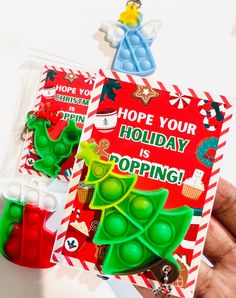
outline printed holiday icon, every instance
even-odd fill
[[[202,179],[204,174],[204,172],[198,169],[195,169],[193,176],[191,178],[187,178],[183,183],[182,194],[186,197],[197,200],[204,191],[205,189]]]
[[[43,96],[48,99],[53,98],[55,96],[56,92],[56,88],[53,86],[47,86],[49,87],[45,87],[43,91]]]
[[[98,113],[96,115],[94,126],[101,132],[106,133],[110,132],[116,127],[117,119],[117,111],[110,109],[112,110],[106,109],[108,110],[104,110],[98,111]]]

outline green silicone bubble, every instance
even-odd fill
[[[63,143],[60,142],[56,144],[55,145],[53,149],[56,155],[60,156],[65,154],[67,150],[67,146]]]
[[[13,204],[10,206],[9,207],[9,217],[13,218],[11,219],[17,222],[21,219],[23,212],[22,207],[21,205]]]
[[[119,250],[121,259],[125,262],[131,265],[136,266],[142,263],[144,252],[143,246],[137,241],[135,240],[131,240],[131,241],[121,244],[120,243]]]
[[[130,203],[130,211],[133,216],[137,219],[148,219],[153,213],[154,209],[154,205],[151,200],[150,200],[146,197],[141,196],[137,196],[133,198]]]
[[[140,230],[129,221],[125,216],[125,215],[120,213],[116,208],[112,207],[110,208],[105,210],[102,215],[99,225],[93,240],[94,243],[99,245],[107,243],[119,243],[124,241],[128,241],[134,237],[138,233],[142,233],[142,230]]]
[[[45,168],[50,168],[54,165],[55,161],[55,158],[51,155],[47,155],[44,157],[43,164]]]
[[[102,182],[101,181],[100,190],[101,196],[106,200],[110,202],[116,201],[117,200],[121,198],[124,193],[124,187],[122,183],[122,182],[115,178],[110,177],[108,178]]]
[[[88,170],[85,181],[86,184],[95,184],[102,181],[105,177],[109,175],[110,171],[114,168],[114,163],[112,162],[107,162],[100,160],[101,161],[95,160],[91,160],[91,161],[89,164]],[[89,155],[93,156],[92,153],[88,155],[91,156]],[[88,156],[87,158],[89,158]]]
[[[172,237],[174,236],[174,232],[171,225],[167,222],[163,221],[157,221],[159,222],[155,222],[149,229],[148,235],[153,242],[159,245],[167,244],[167,243],[171,241]]]
[[[42,135],[40,136],[39,136],[37,140],[37,144],[38,146],[43,148],[47,146],[48,146],[49,141],[47,137]]]
[[[106,167],[102,165],[94,165],[93,169],[92,167],[92,172],[94,176],[98,178],[103,177],[106,173]]]
[[[103,222],[106,232],[112,236],[117,236],[124,235],[127,229],[128,225],[127,221],[124,216],[123,216],[117,212],[115,212],[108,215],[108,216],[104,218],[104,222]]]

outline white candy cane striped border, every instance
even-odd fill
[[[160,90],[175,94],[176,95],[190,96],[194,98],[202,99],[206,99],[212,101],[218,102],[219,103],[223,103],[229,106],[230,105],[229,100],[225,97],[227,96],[212,94],[214,93],[205,92],[198,90],[194,90],[190,88],[186,88],[175,85],[168,84],[157,81],[156,82],[153,78],[151,79],[144,78],[123,73],[118,73],[113,71],[107,70],[101,70],[100,69],[99,74],[106,77],[115,79],[120,80],[126,82],[133,83],[139,85],[144,85],[148,87],[156,88]]]
[[[202,215],[194,250],[193,257],[190,268],[187,283],[185,288],[173,287],[172,294],[178,297],[183,297],[190,298],[193,296],[205,239],[212,209],[220,171],[220,167],[223,156],[223,150],[226,144],[226,137],[229,130],[230,121],[232,117],[232,108],[228,99],[224,96],[216,96],[208,92],[196,91],[192,89],[181,88],[175,85],[170,85],[144,78],[129,75],[108,70],[100,70],[94,90],[93,96],[89,108],[82,136],[82,140],[87,140],[91,136],[94,119],[98,105],[105,77],[106,78],[111,78],[140,85],[160,89],[171,93],[175,93],[200,99],[206,99],[226,104],[228,108],[226,111],[225,118],[222,129],[216,154],[216,159],[212,171]],[[87,270],[96,273],[100,272],[98,268],[92,263],[67,256],[62,254],[63,249],[71,214],[73,207],[79,181],[83,166],[83,161],[74,164],[73,175],[69,187],[63,218],[59,227],[55,243],[51,260],[54,262],[70,266]],[[148,288],[157,288],[160,286],[159,282],[147,278],[142,274],[137,275],[115,276],[115,278]]]
[[[76,161],[73,168],[73,172],[68,189],[66,202],[62,221],[57,233],[57,236],[54,247],[54,253],[61,253],[64,243],[69,223],[70,217],[73,207],[75,198],[77,193],[78,185],[84,164],[83,160],[79,160],[81,161]],[[84,141],[89,139],[92,133],[93,126],[94,120],[98,106],[105,78],[98,76],[95,85],[88,109],[87,114],[82,133],[80,142]],[[78,150],[79,153],[79,147]]]
[[[90,76],[95,78],[96,74],[88,72],[78,70],[74,70],[70,68],[58,67],[51,65],[44,65],[44,66],[41,73],[41,78],[39,83],[37,96],[35,101],[33,110],[35,111],[39,108],[41,101],[48,71],[48,70],[52,69],[52,70],[61,72],[70,73],[80,76],[80,75],[85,76],[85,75]],[[20,161],[18,169],[18,173],[30,175],[40,177],[48,177],[48,176],[41,173],[32,169],[26,169],[25,166],[27,160],[29,147],[33,142],[33,135],[34,135],[32,131],[30,131],[27,135],[23,146],[23,150],[20,159]],[[68,177],[64,175],[57,175],[59,176],[55,179],[59,181],[68,182],[70,181],[70,177]]]
[[[210,219],[214,202],[215,194],[219,179],[220,170],[228,132],[229,132],[230,122],[232,118],[232,108],[229,104],[227,110],[226,110],[224,122],[221,131],[218,146],[216,153],[215,161],[213,166],[206,197],[198,233],[196,241],[192,260],[188,277],[188,279],[184,293],[186,297],[191,297],[193,294],[196,286],[196,282],[199,269],[205,241]]]

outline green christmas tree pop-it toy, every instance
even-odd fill
[[[96,245],[106,245],[106,251],[102,266],[102,272],[105,274],[113,274],[115,275],[140,273],[150,269],[157,279],[162,281],[163,275],[163,267],[168,265],[169,271],[169,282],[172,282],[178,278],[180,268],[178,262],[173,258],[173,253],[179,245],[185,236],[189,228],[193,214],[193,210],[187,206],[166,210],[163,207],[168,197],[168,190],[163,188],[152,191],[146,191],[135,189],[134,187],[138,178],[137,174],[121,175],[113,172],[115,164],[113,161],[103,161],[94,151],[96,145],[86,142],[82,142],[80,146],[81,151],[77,154],[77,158],[81,158],[85,160],[88,170],[85,180],[85,184],[95,184],[95,189],[94,194],[89,207],[95,210],[101,210],[102,212],[100,223],[93,240]]]

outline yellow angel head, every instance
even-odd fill
[[[133,3],[128,3],[126,7],[126,10],[121,13],[119,18],[119,22],[120,22],[125,25],[129,27],[136,27],[140,24],[141,20],[141,14],[139,10],[138,11],[139,7]]]

